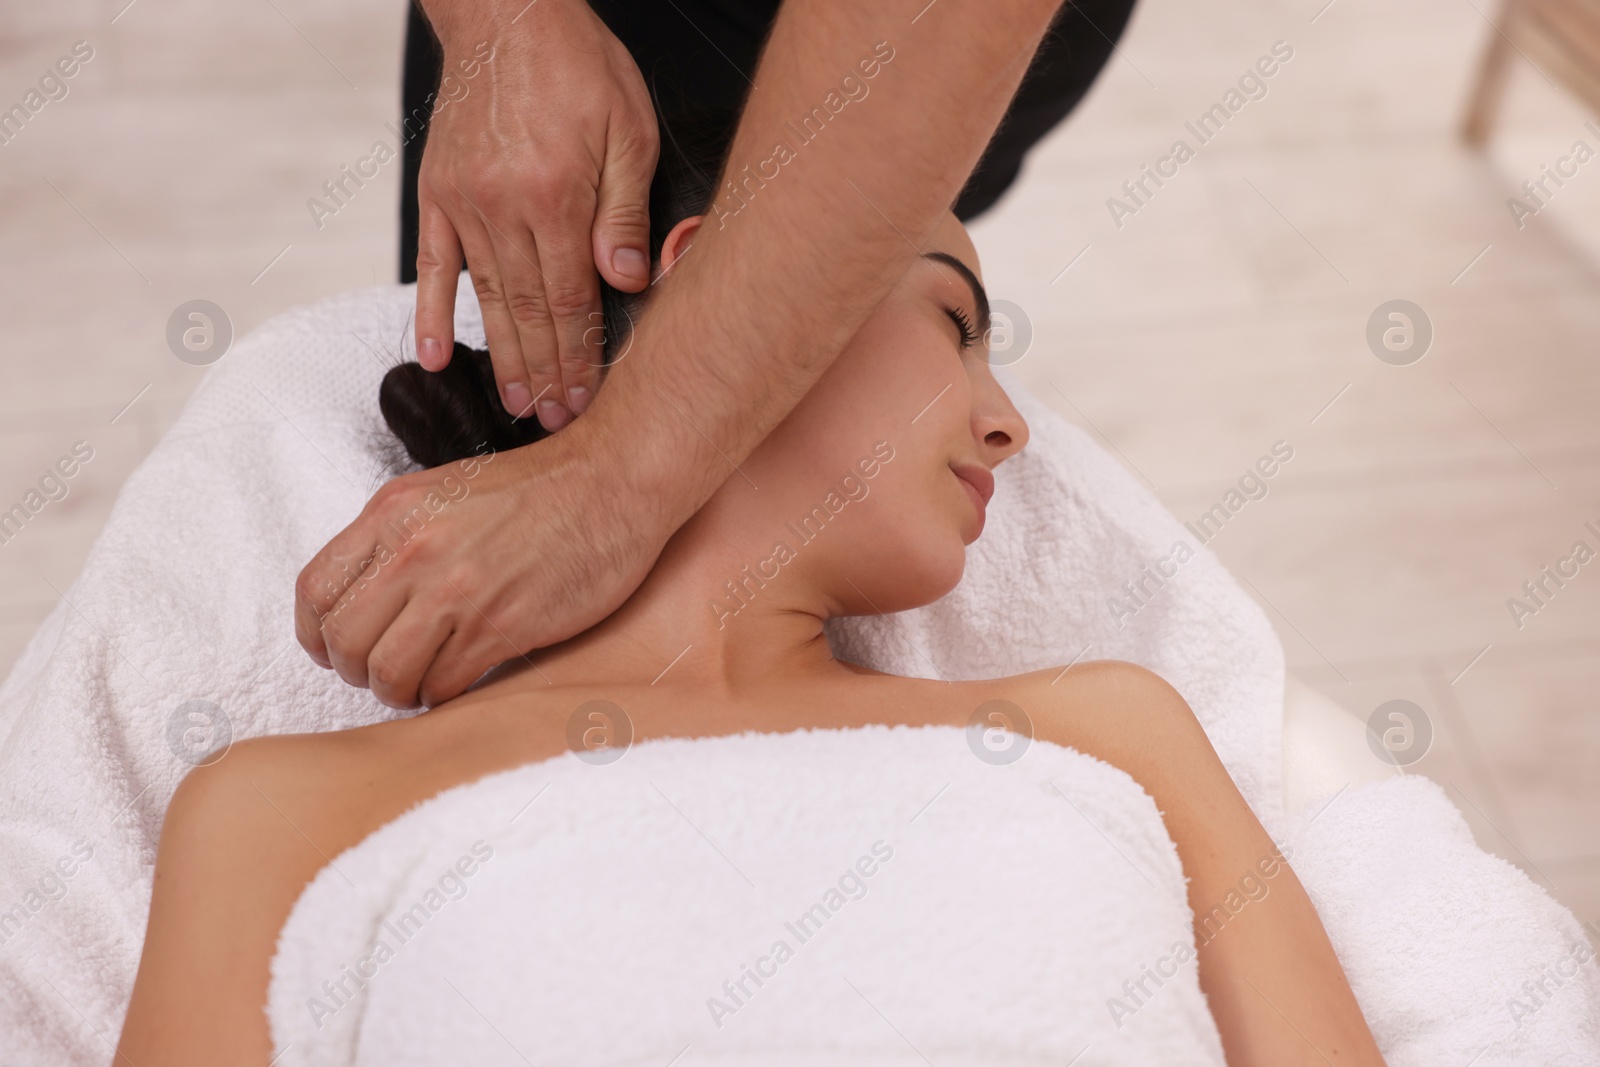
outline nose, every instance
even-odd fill
[[[978,442],[981,453],[991,468],[1019,452],[1027,443],[1029,432],[1026,422],[1013,405],[1008,395],[991,374],[986,373],[979,376],[972,409],[971,426],[974,439]]]

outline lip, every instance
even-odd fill
[[[978,532],[981,533],[986,517],[986,507],[994,492],[994,477],[989,470],[981,466],[970,464],[951,464],[951,470],[967,489],[972,499],[978,515]]]

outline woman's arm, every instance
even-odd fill
[[[265,1011],[270,965],[278,934],[303,889],[331,859],[441,785],[398,728],[406,723],[394,723],[338,733],[262,738],[235,744],[219,762],[193,770],[181,783],[166,813],[159,844],[145,944],[115,1063],[143,1067],[263,1067],[273,1056]]]
[[[144,949],[118,1051],[119,1067],[263,1067],[273,1056],[266,1012],[271,963],[280,931],[306,885],[339,855],[414,805],[451,787],[561,752],[564,718],[535,715],[521,702],[485,707],[466,698],[427,715],[333,733],[259,738],[235,744],[219,762],[193,770],[176,791],[163,823]]]
[[[178,788],[167,811],[160,840],[144,949],[118,1051],[117,1063],[171,1067],[259,1067],[272,1058],[265,1012],[269,962],[278,933],[301,890],[340,848],[315,809],[328,789],[314,775],[332,770],[318,746],[296,738],[256,740],[235,745],[218,763],[193,770]],[[296,756],[309,775],[293,771]]]
[[[1315,910],[1301,884],[1238,791],[1189,706],[1173,688],[1154,673],[1129,663],[1107,662],[1075,666],[1064,678],[1073,684],[1056,686],[1039,681],[1030,706],[1046,709],[1035,729],[1039,737],[1100,758],[1127,772],[1152,796],[1176,845],[1188,882],[1188,900],[1194,915],[1200,979],[1232,1067],[1307,1065],[1383,1065],[1383,1060]]]

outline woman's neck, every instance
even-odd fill
[[[838,610],[808,567],[814,560],[798,560],[780,567],[763,566],[772,545],[758,551],[750,527],[763,525],[735,516],[721,496],[702,509],[668,543],[646,580],[616,612],[583,634],[529,656],[541,679],[551,685],[619,684],[693,686],[703,692],[735,696],[756,687],[846,670],[831,654],[822,624]]]

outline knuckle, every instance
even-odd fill
[[[367,688],[365,661],[359,655],[352,653],[338,657],[334,659],[334,669],[336,674],[349,685],[360,688]]]
[[[342,678],[346,675],[341,666],[348,662],[348,642],[345,634],[334,615],[330,615],[324,621],[322,632],[325,645],[331,662]]]
[[[631,160],[653,164],[659,151],[659,134],[657,125],[653,118],[653,111],[648,104],[643,114],[626,111],[615,117],[611,129],[611,146],[609,151]],[[644,121],[647,114],[652,121]]]
[[[499,306],[504,304],[505,300],[502,283],[498,276],[474,270],[471,274],[473,288],[481,304],[488,303]]]
[[[456,561],[444,567],[442,577],[449,591],[444,595],[446,599],[455,599],[466,598],[470,603],[482,605],[482,599],[477,570],[467,568]]]
[[[294,583],[295,598],[297,602],[315,607],[320,603],[325,590],[321,587],[323,581],[313,567],[309,566],[301,570]]]
[[[452,267],[431,243],[421,243],[417,254],[416,265],[419,275],[429,275],[437,273],[448,273]]]
[[[386,482],[375,491],[371,499],[370,504],[374,511],[386,515],[397,510],[403,510],[408,507],[414,494],[413,484],[409,475],[402,475]]]
[[[402,476],[389,479],[379,486],[373,493],[368,503],[375,508],[380,509],[385,508],[390,505],[400,491],[402,484]]]
[[[491,218],[501,217],[515,201],[510,184],[499,170],[489,169],[477,173],[462,186],[462,195],[466,201],[466,209],[475,214],[480,211]]]
[[[434,154],[425,152],[417,180],[419,206],[425,209],[430,206],[441,208],[453,192],[448,181],[444,178],[441,167],[436,163]]]
[[[599,175],[589,163],[557,162],[543,165],[525,177],[527,190],[543,215],[565,223],[585,222],[591,217]]]
[[[398,676],[388,662],[375,657],[368,660],[367,671],[370,687],[373,692],[381,697],[386,696],[399,681]]]
[[[349,649],[347,618],[354,605],[353,598],[347,598],[323,615],[319,624],[321,634],[330,656],[338,658],[348,653]]]
[[[521,183],[528,194],[547,207],[556,205],[567,197],[573,183],[571,170],[558,161],[537,163],[529,166],[521,177]]]
[[[560,362],[563,383],[568,386],[592,386],[594,378],[598,376],[599,368],[587,358],[588,353],[575,342],[574,349],[570,351],[564,350]]]
[[[429,490],[425,483],[408,481],[404,483],[389,482],[384,488],[384,498],[379,505],[378,509],[386,526],[391,530],[400,526],[402,520],[415,517],[419,511],[425,511]],[[421,521],[426,524],[426,516]]]
[[[593,305],[592,294],[585,288],[551,283],[547,285],[545,298],[548,302],[551,316],[563,322],[574,320],[584,321],[587,326],[587,316]]]
[[[442,169],[433,174],[421,171],[418,178],[419,204],[424,196],[438,210],[451,219],[475,217],[486,196],[494,194],[494,179],[492,164],[476,163],[470,167]]]
[[[602,224],[609,229],[637,234],[648,237],[649,229],[649,216],[647,207],[644,203],[628,197],[618,197],[610,202],[605,209]]]
[[[386,655],[374,654],[369,660],[367,670],[370,690],[385,704],[392,707],[404,707],[411,705],[412,697],[405,687],[405,672],[402,665]]]
[[[551,321],[551,308],[547,303],[545,297],[536,290],[518,290],[507,294],[506,306],[513,319],[521,325],[544,325]]]
[[[316,615],[315,632],[322,634],[324,644],[331,653],[332,646],[329,640],[330,630],[336,627],[339,616],[350,605],[346,597],[351,585],[350,579],[338,580],[319,578],[315,582],[320,588],[313,588],[310,602]]]

